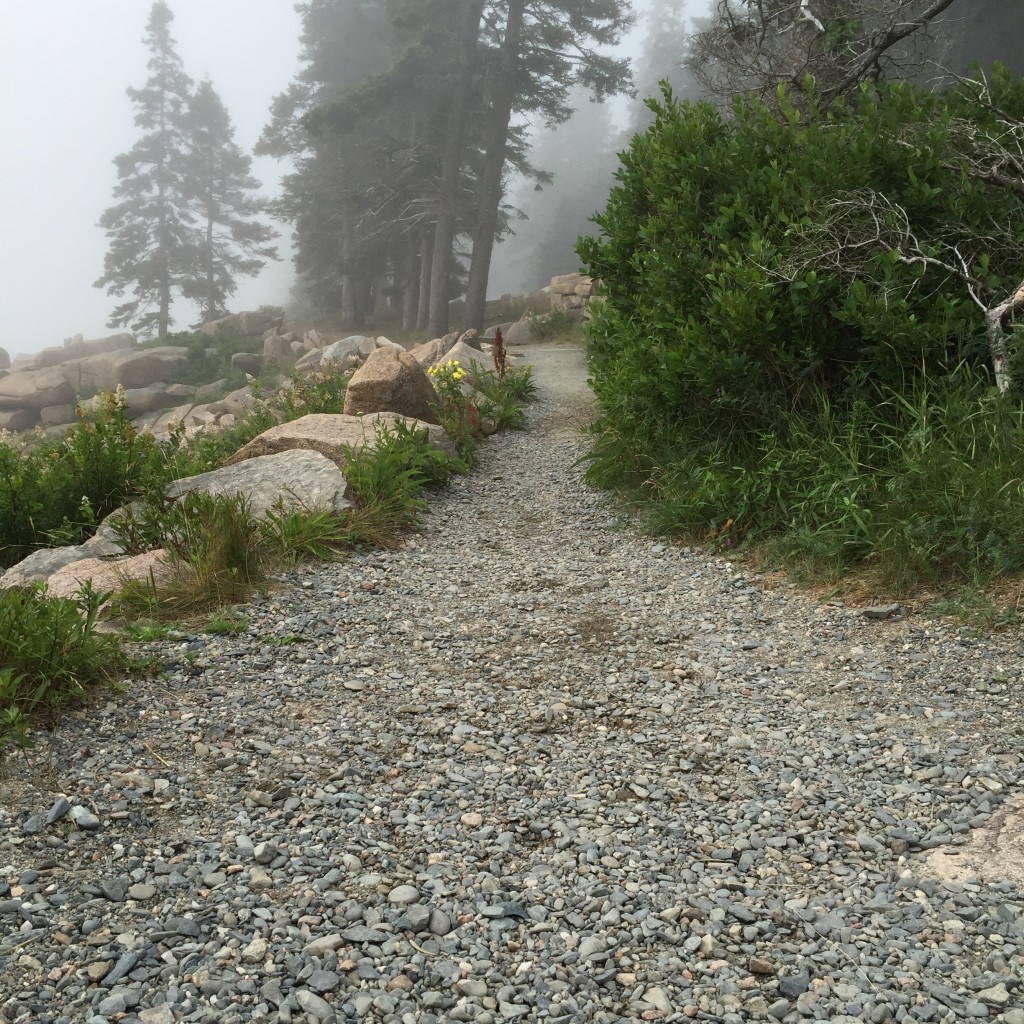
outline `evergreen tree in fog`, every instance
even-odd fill
[[[191,85],[178,56],[169,30],[174,15],[162,0],[153,3],[144,41],[150,52],[149,77],[142,89],[128,88],[128,94],[136,108],[135,123],[144,133],[127,153],[114,158],[119,181],[114,189],[115,205],[106,210],[99,221],[110,239],[102,276],[95,284],[118,298],[130,292],[132,297],[115,308],[109,322],[111,327],[128,325],[142,334],[167,334],[171,322],[170,308],[174,292],[180,289],[186,276],[185,255],[190,247],[190,215],[184,189],[185,118]]]
[[[184,145],[184,196],[194,227],[191,231],[182,289],[184,296],[197,302],[204,322],[224,314],[226,298],[236,291],[236,277],[257,275],[269,259],[276,258],[276,250],[270,243],[275,233],[256,218],[266,209],[266,204],[254,195],[260,184],[250,173],[252,159],[233,142],[233,127],[227,111],[209,81],[203,81],[190,98],[185,122]]]
[[[235,145],[229,115],[209,82],[203,82],[195,92],[177,53],[169,30],[174,16],[164,0],[156,0],[152,7],[144,41],[149,50],[149,76],[142,89],[128,88],[128,94],[136,108],[135,123],[144,133],[127,153],[114,158],[119,181],[114,189],[115,205],[106,210],[99,221],[110,239],[102,276],[95,284],[117,297],[131,296],[113,310],[109,326],[128,326],[143,335],[165,336],[171,327],[171,302],[179,295],[196,300],[205,320],[222,311],[226,298],[236,290],[235,276],[257,274],[276,251],[269,244],[274,233],[255,218],[264,207],[254,194],[260,185],[250,174],[251,159]]]

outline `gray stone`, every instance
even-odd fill
[[[793,1000],[809,990],[810,978],[807,972],[798,973],[779,976],[778,983],[779,992],[788,999]]]
[[[399,906],[403,906],[414,902],[419,899],[420,895],[419,891],[415,886],[409,885],[400,885],[389,891],[388,898],[391,903]]]
[[[46,816],[46,824],[49,825],[53,824],[62,818],[70,811],[71,805],[67,798],[60,794],[55,800]]]
[[[87,809],[79,805],[75,805],[71,807],[69,814],[72,820],[80,830],[90,832],[99,830],[101,826],[99,818]]]
[[[310,509],[329,508],[337,510],[349,507],[348,485],[338,467],[329,459],[317,452],[308,450],[256,457],[206,473],[178,480],[167,488],[168,497],[175,497],[196,490],[219,495],[241,494],[248,497],[253,515],[264,516],[278,501],[287,506],[298,506]]]
[[[301,1009],[307,1014],[313,1017],[322,1024],[329,1024],[337,1019],[333,1007],[321,997],[307,989],[297,989],[294,994]]]

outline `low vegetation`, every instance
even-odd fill
[[[103,596],[85,586],[76,599],[48,597],[42,585],[30,588],[0,590],[0,754],[7,745],[30,746],[30,722],[43,725],[55,721],[64,706],[83,697],[90,687],[113,682],[129,665],[118,636],[99,632],[96,628]]]
[[[265,516],[255,516],[245,497],[189,492],[174,500],[164,497],[169,481],[210,470],[272,424],[311,413],[341,413],[349,374],[333,366],[308,376],[295,375],[278,394],[256,399],[248,415],[230,430],[185,436],[178,430],[164,445],[130,425],[121,395],[106,395],[62,438],[0,439],[0,551],[7,566],[40,546],[83,540],[112,511],[109,523],[128,555],[163,550],[164,556],[145,581],[127,580],[116,594],[96,594],[87,585],[75,599],[47,597],[44,586],[0,590],[0,745],[30,745],[31,725],[53,722],[63,706],[122,676],[130,664],[120,634],[96,629],[102,616],[129,623],[128,640],[159,638],[170,624],[206,615],[208,631],[232,630],[239,620],[223,610],[245,602],[258,589],[271,585],[276,572],[303,561],[332,559],[358,548],[396,545],[420,524],[427,492],[443,486],[453,472],[467,472],[481,432],[466,413],[473,404],[459,390],[449,398],[463,410],[465,433],[457,440],[461,459],[431,446],[425,433],[399,423],[379,429],[373,444],[345,452],[342,470],[350,489],[351,507],[332,509],[279,504]],[[478,368],[476,401],[497,426],[522,426],[522,405],[535,391],[530,370],[505,370],[499,373]]]
[[[79,406],[77,423],[59,438],[40,434],[26,436],[0,435],[0,569],[13,565],[38,548],[80,542],[92,535],[101,520],[133,498],[161,494],[170,481],[217,468],[225,458],[276,423],[293,420],[309,413],[341,413],[350,372],[332,365],[307,376],[295,372],[280,391],[263,398],[258,384],[253,386],[254,400],[246,415],[232,427],[220,432],[200,432],[187,439],[183,430],[174,431],[165,444],[136,429],[129,419],[122,394],[101,395],[94,409]]]
[[[1024,142],[1024,86],[1000,70],[949,93],[923,93],[902,85],[876,85],[818,112],[805,92],[800,110],[781,97],[777,110],[738,101],[729,119],[711,105],[653,101],[654,125],[633,140],[600,223],[604,236],[580,242],[588,273],[603,280],[607,300],[596,305],[587,343],[592,378],[601,411],[588,466],[591,480],[627,494],[658,531],[756,553],[821,579],[855,578],[892,595],[983,586],[1024,570],[1024,442],[1021,333],[1014,333],[1012,297],[1020,286],[1024,184],[1005,161],[991,175],[985,160]]]

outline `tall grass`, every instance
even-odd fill
[[[49,598],[43,586],[0,590],[0,753],[8,743],[30,746],[29,720],[51,722],[67,703],[80,699],[89,688],[112,681],[128,664],[117,635],[97,632],[96,625],[104,596],[84,585],[77,598]]]
[[[865,379],[855,380],[840,401],[819,390],[800,412],[779,410],[771,428],[709,438],[684,425],[669,443],[665,431],[639,424],[628,436],[600,422],[589,458],[589,479],[620,490],[641,509],[653,529],[730,548],[752,541],[766,544],[786,563],[817,574],[866,569],[896,595],[924,587],[976,584],[1024,570],[1024,413],[1018,404],[991,391],[971,368],[961,364],[944,377],[916,376],[900,392]]]

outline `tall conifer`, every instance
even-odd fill
[[[142,89],[128,88],[128,94],[136,108],[135,123],[144,133],[129,151],[115,158],[119,181],[114,190],[115,205],[106,210],[100,220],[110,242],[104,263],[104,273],[94,284],[106,288],[108,293],[120,297],[130,292],[132,296],[113,310],[109,326],[129,326],[143,334],[166,335],[171,324],[170,309],[173,295],[185,278],[183,259],[189,247],[190,216],[183,194],[184,117],[192,84],[182,67],[169,29],[174,17],[164,0],[156,0],[152,7],[144,41],[150,51],[148,79]]]

